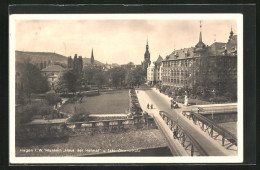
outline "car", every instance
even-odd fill
[[[171,109],[174,108],[174,109],[179,108],[179,107],[176,101],[172,100],[171,101]]]

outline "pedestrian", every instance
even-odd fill
[[[153,104],[151,104],[151,109],[153,109]]]
[[[147,107],[149,110],[149,104],[148,102]]]
[[[176,139],[177,135],[177,129],[174,129],[173,134],[174,139]]]

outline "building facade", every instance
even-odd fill
[[[42,74],[46,77],[47,77],[47,79],[52,90],[53,89],[54,89],[55,84],[57,81],[59,77],[65,70],[65,69],[58,65],[53,65],[49,66],[41,70]]]
[[[147,84],[150,85],[154,85],[155,83],[155,67],[154,63],[153,63],[149,65],[147,69]]]
[[[155,64],[155,74],[154,72],[155,79],[155,83],[161,84],[162,80],[161,78],[162,76],[162,71],[161,73],[162,67],[162,63],[163,59],[159,54],[159,57],[157,59],[154,64]]]
[[[213,90],[219,89],[225,86],[227,82],[231,83],[235,88],[237,81],[237,35],[234,35],[232,28],[230,34],[228,41],[226,43],[216,42],[209,46],[205,45],[202,40],[202,34],[200,30],[199,42],[193,47],[175,50],[162,61],[162,85],[167,86],[174,88],[181,89],[179,88],[191,89],[200,86]]]

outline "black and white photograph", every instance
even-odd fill
[[[9,109],[9,146],[10,163],[162,163],[243,163],[243,14],[182,14],[14,14],[9,17],[9,34],[10,38],[9,49],[9,83],[10,92]]]

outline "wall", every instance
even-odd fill
[[[54,138],[67,136],[84,135],[94,135],[100,133],[121,133],[129,130],[144,129],[152,129],[157,128],[152,118],[148,117],[140,116],[136,116],[131,119],[120,120],[100,121],[80,122],[62,123],[32,124],[28,124],[20,125],[16,127],[16,139],[21,140],[26,139],[49,138]]]

